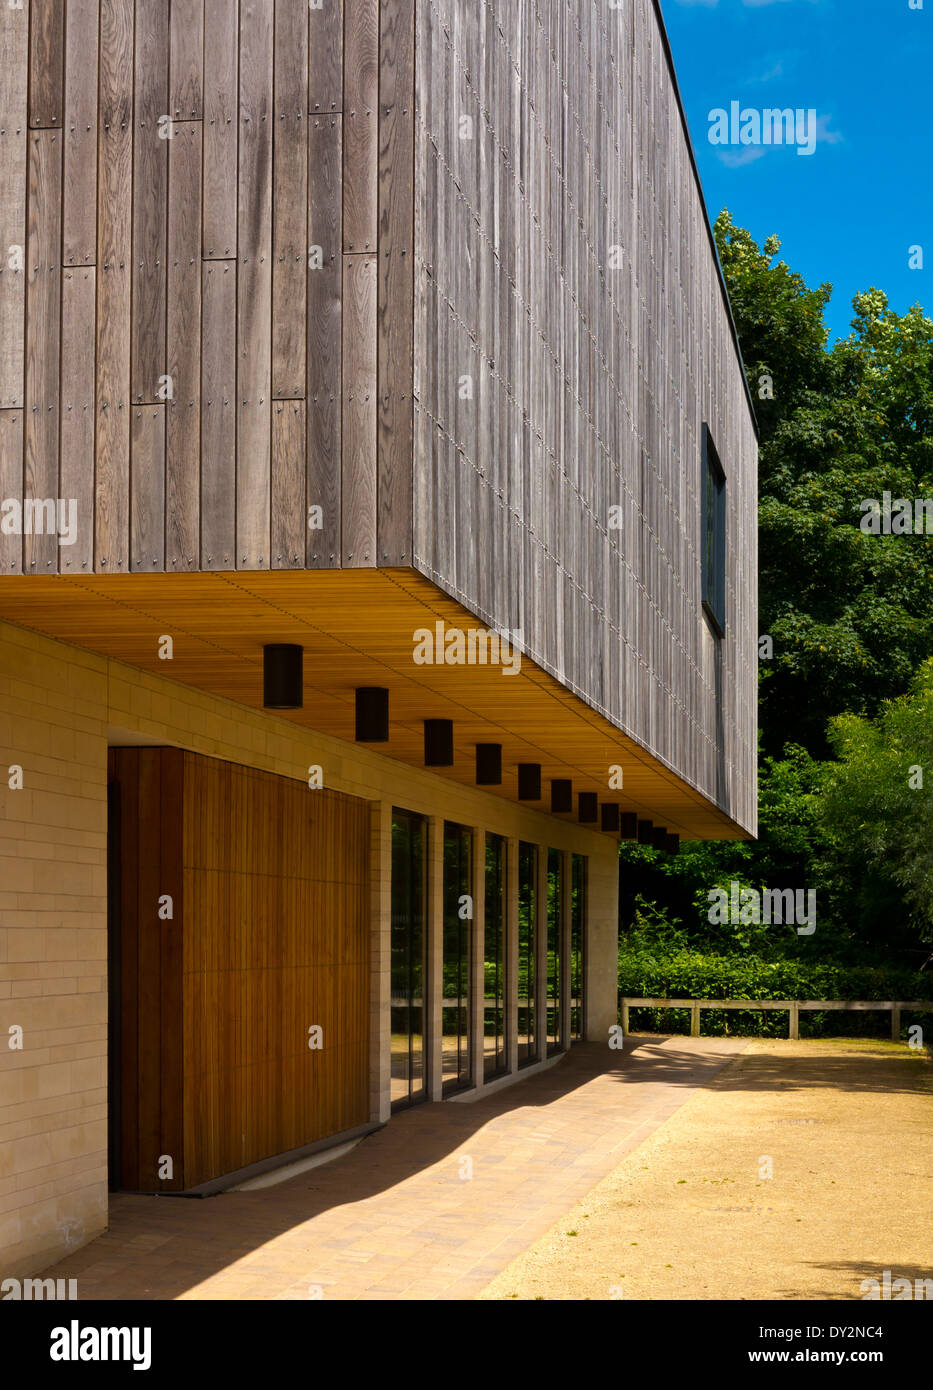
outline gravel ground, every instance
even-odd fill
[[[862,1299],[864,1279],[933,1279],[933,1061],[903,1044],[836,1039],[813,1041],[755,1040],[481,1293],[483,1299]]]

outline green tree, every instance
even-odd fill
[[[929,791],[908,787],[906,767],[922,765],[928,783],[933,776],[929,698],[913,680],[928,682],[933,646],[933,536],[875,535],[862,530],[863,502],[889,492],[895,497],[933,497],[933,323],[918,306],[899,316],[876,288],[855,296],[850,336],[829,349],[824,314],[832,286],[811,287],[779,257],[780,241],[770,236],[761,247],[724,212],[715,224],[717,242],[761,430],[759,473],[760,632],[772,636],[775,654],[760,666],[760,829],[757,843],[684,844],[671,860],[643,847],[623,845],[621,920],[632,950],[643,942],[653,960],[677,947],[716,959],[752,954],[809,968],[819,956],[867,969],[898,959],[916,968],[923,956],[921,934],[929,937],[933,843]],[[817,889],[818,932],[809,940],[780,930],[710,925],[706,910],[710,888],[736,880],[747,887]]]
[[[883,701],[905,692],[917,665],[933,654],[933,538],[925,535],[872,535],[861,530],[862,503],[890,491],[894,497],[933,497],[933,322],[916,306],[903,316],[892,312],[883,293],[873,289],[854,297],[851,335],[828,351],[823,311],[832,287],[810,288],[777,257],[780,241],[770,236],[762,248],[723,211],[716,223],[717,242],[762,432],[759,466],[760,632],[772,637],[775,651],[761,689],[760,716],[765,752],[778,757],[786,743],[800,744],[820,759],[830,754],[825,732],[830,718],[846,712],[872,716]],[[773,399],[759,399],[759,382],[765,374],[773,384]]]
[[[838,880],[849,886],[852,909],[858,908],[883,938],[899,928],[898,917],[884,916],[893,899],[901,898],[907,909],[907,925],[914,927],[925,942],[933,941],[933,661],[926,662],[916,674],[909,694],[885,703],[875,721],[849,714],[835,718],[829,734],[839,760],[828,769],[821,811],[822,826],[836,860]]]

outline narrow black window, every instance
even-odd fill
[[[725,629],[725,476],[708,427],[704,422],[702,440],[703,453],[702,462],[702,600],[704,609],[717,634],[721,637]]]

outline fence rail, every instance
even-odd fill
[[[622,1033],[629,1034],[629,1012],[631,1008],[658,1008],[691,1010],[690,1037],[700,1037],[700,1015],[702,1010],[783,1010],[789,1013],[789,1039],[799,1038],[799,1013],[803,1010],[818,1011],[829,1010],[882,1011],[891,1013],[891,1038],[896,1041],[900,1038],[902,1012],[933,1012],[933,1001],[873,1001],[761,1000],[732,1000],[647,998],[622,996],[620,1000]]]

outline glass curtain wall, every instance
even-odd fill
[[[484,986],[484,1076],[489,1079],[503,1073],[507,1067],[506,1044],[507,977],[506,970],[507,933],[506,928],[506,868],[507,846],[504,838],[493,834],[487,834],[485,850],[485,903]]]
[[[570,1034],[572,1043],[582,1041],[584,1034],[584,1005],[586,896],[587,876],[587,857],[575,853],[572,857],[570,966]]]
[[[391,1098],[394,1109],[425,1098],[424,978],[427,830],[426,818],[393,808],[392,830],[391,933]]]
[[[562,932],[561,927],[563,896],[562,854],[559,850],[549,849],[547,854],[547,969],[546,1004],[547,1051],[550,1055],[560,1049],[560,1003],[562,972]]]
[[[537,1022],[535,1014],[536,934],[536,883],[538,850],[534,844],[519,842],[518,887],[518,978],[517,982],[518,1014],[517,1040],[519,1066],[535,1061],[537,1053]]]
[[[473,910],[471,892],[471,833],[468,828],[445,821],[443,863],[443,923],[442,1076],[444,1092],[470,1085],[470,964]]]

